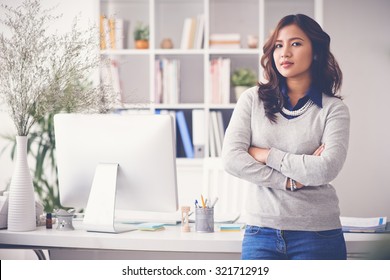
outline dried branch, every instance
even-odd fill
[[[52,9],[43,9],[39,0],[25,0],[22,5],[16,8],[5,5],[0,6],[5,12],[5,17],[0,20],[0,25],[4,25],[9,31],[7,37],[4,33],[0,33],[0,98],[8,105],[9,113],[17,129],[18,135],[27,135],[34,123],[46,115],[61,111],[74,112],[98,112],[107,111],[118,103],[117,95],[109,86],[93,86],[90,80],[91,73],[99,67],[99,31],[94,27],[84,30],[79,29],[77,17],[74,21],[71,31],[63,35],[48,32],[48,28],[60,17],[52,15]]]

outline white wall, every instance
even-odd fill
[[[345,103],[349,106],[351,117],[351,128],[349,154],[343,170],[334,183],[339,196],[342,216],[378,216],[385,215],[390,219],[390,151],[389,147],[390,131],[388,123],[390,116],[387,110],[390,104],[389,80],[390,76],[390,38],[389,34],[390,20],[390,0],[324,0],[324,28],[332,38],[331,45],[332,51],[339,63],[344,75],[342,94],[345,98]]]

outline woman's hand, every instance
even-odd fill
[[[266,164],[270,149],[264,148],[262,148],[254,147],[253,146],[249,148],[248,153],[256,160],[264,164]]]
[[[325,149],[325,145],[324,143],[320,146],[319,146],[313,154],[315,156],[320,156],[324,150]]]
[[[321,156],[321,155],[325,148],[325,144],[324,143],[318,147],[313,154],[315,156]],[[291,187],[291,180],[290,177],[287,181],[287,186],[286,186],[289,190]],[[296,187],[299,189],[303,187],[304,187],[304,185],[296,181]]]

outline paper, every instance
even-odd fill
[[[387,217],[377,217],[369,218],[349,217],[340,217],[340,219],[342,226],[343,231],[352,232],[378,232],[385,231],[386,227],[387,219]]]
[[[155,231],[164,230],[165,228],[163,223],[141,223],[143,224],[139,224],[138,227],[139,230],[150,231]]]

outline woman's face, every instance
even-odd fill
[[[294,24],[283,27],[279,32],[275,43],[273,56],[276,67],[280,74],[287,79],[297,79],[306,78],[310,79],[310,68],[313,57],[312,45],[310,40],[304,32],[296,25]]]

